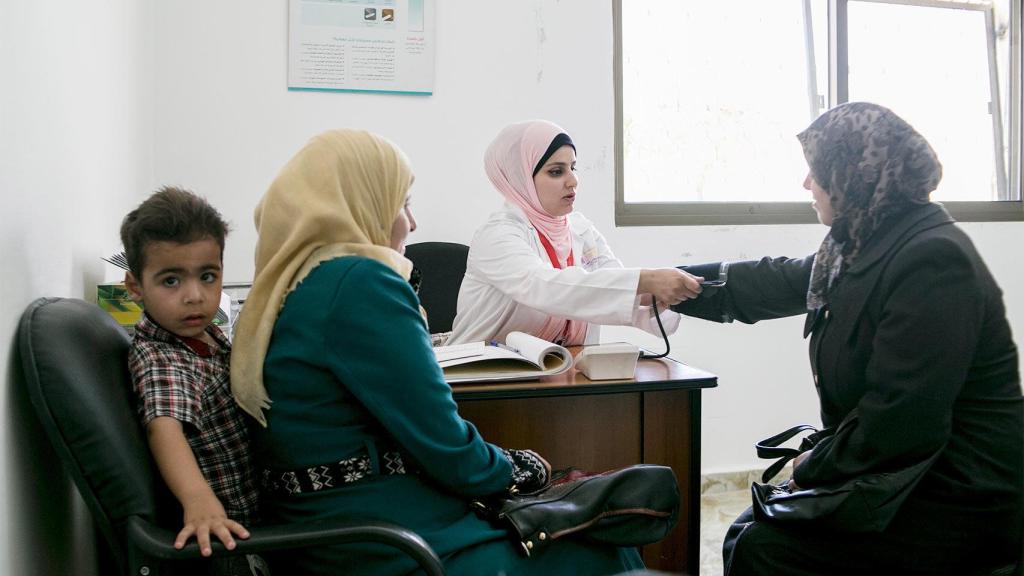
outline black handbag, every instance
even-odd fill
[[[558,472],[545,487],[531,493],[519,493],[495,499],[472,502],[476,512],[494,523],[509,528],[527,556],[543,549],[552,542],[568,536],[578,536],[589,540],[623,546],[637,546],[662,540],[677,523],[680,504],[678,486],[674,472],[669,467],[641,464],[597,474],[589,474],[571,469]]]
[[[808,425],[797,426],[755,444],[761,458],[779,458],[762,476],[763,484],[752,482],[752,506],[755,519],[761,521],[820,526],[843,532],[881,532],[888,526],[902,504],[942,451],[938,450],[926,458],[894,471],[864,474],[840,483],[790,491],[787,482],[780,485],[773,485],[768,483],[787,462],[806,450],[812,449],[817,443],[856,421],[857,417],[855,410],[835,429],[818,430]],[[803,439],[799,448],[784,448],[779,445],[805,431],[815,431]]]

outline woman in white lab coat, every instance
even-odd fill
[[[591,222],[573,209],[577,186],[575,145],[566,133],[556,124],[540,120],[513,124],[502,130],[485,152],[485,170],[494,187],[507,199],[503,207],[489,217],[472,239],[449,344],[502,339],[511,331],[519,331],[568,346],[596,342],[599,325],[631,325],[658,335],[655,309],[649,305],[653,293],[659,306],[675,304],[700,293],[699,279],[674,268],[654,269],[624,268]],[[667,310],[659,313],[666,332],[674,332],[679,322],[678,314]]]

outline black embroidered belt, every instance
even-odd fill
[[[358,456],[334,462],[296,470],[285,471],[264,469],[261,474],[261,486],[267,493],[281,495],[290,495],[327,490],[360,481],[372,474],[372,463],[368,453]],[[383,452],[380,459],[380,475],[408,474],[400,452]]]

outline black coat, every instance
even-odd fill
[[[825,308],[807,312],[806,299],[813,256],[800,259],[774,258],[728,264],[726,285],[676,307],[681,313],[712,320],[750,322],[807,313],[805,336],[810,335],[810,359],[824,426],[835,426],[856,407],[859,420],[819,444],[794,472],[794,480],[804,489],[832,483],[866,473],[898,469],[941,450],[941,455],[902,507],[900,514],[997,529],[1014,542],[1020,542],[1024,475],[1024,399],[1021,394],[1017,353],[1007,321],[1001,291],[969,239],[940,205],[930,204],[907,212],[882,229],[865,246],[859,259],[842,275]],[[689,267],[689,271],[713,280],[720,270],[717,264]]]

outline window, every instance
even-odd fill
[[[827,108],[846,101],[865,100],[888,106],[915,126],[932,144],[944,166],[944,178],[931,198],[944,203],[959,220],[1024,220],[1021,198],[1019,12],[1021,0],[717,0],[713,1],[615,0],[616,68],[616,222],[621,225],[816,222],[803,181],[807,168],[795,135]]]

